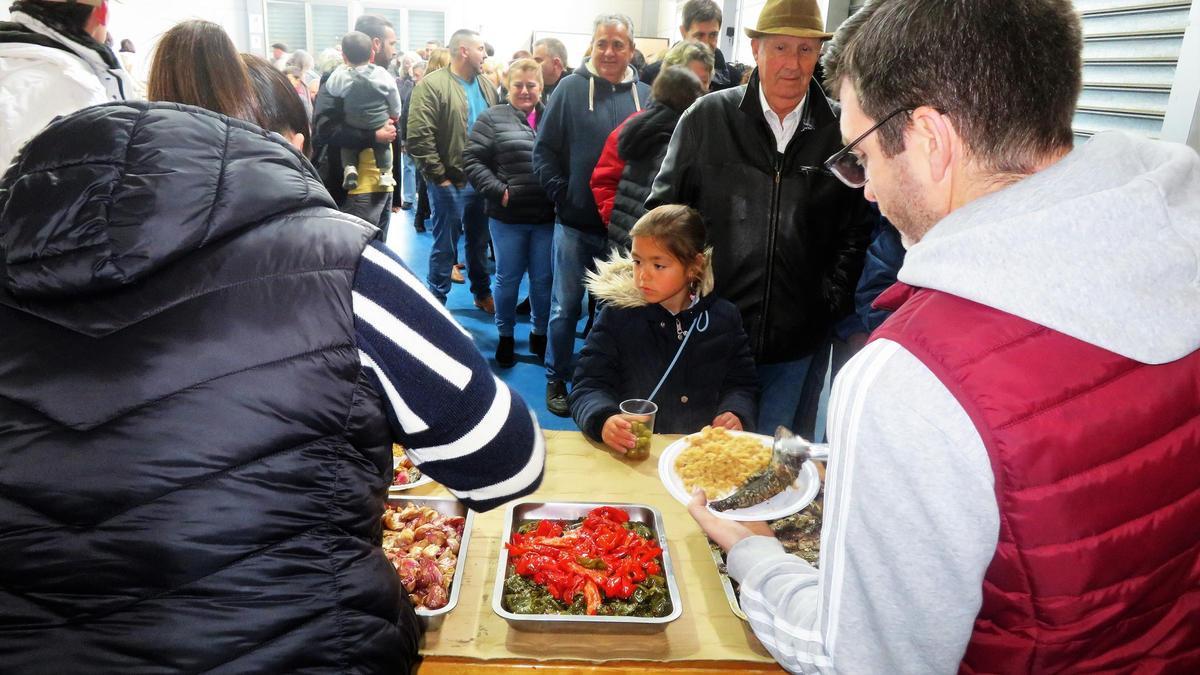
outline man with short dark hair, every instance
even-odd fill
[[[684,5],[682,11],[682,24],[678,27],[683,40],[705,44],[715,53],[715,64],[709,88],[710,91],[717,91],[741,85],[742,70],[727,62],[718,45],[723,17],[721,9],[714,0],[688,0]],[[661,59],[646,66],[641,72],[641,79],[649,85],[656,79],[663,66]]]
[[[440,40],[427,40],[423,48],[417,51],[422,60],[427,60],[433,51],[442,47]]]
[[[396,124],[390,119],[374,132],[355,128],[345,123],[345,112],[342,100],[332,96],[325,85],[329,75],[325,74],[314,105],[314,143],[324,148],[313,151],[324,184],[344,212],[357,216],[381,228],[379,237],[385,241],[390,221],[394,187],[383,183],[382,176],[371,148],[377,144],[389,144],[394,142],[397,136]],[[386,68],[395,54],[397,38],[393,25],[380,15],[362,15],[356,22],[355,30],[370,37],[376,66]],[[341,147],[367,148],[360,152],[357,168],[357,186],[347,192],[343,187],[345,172],[340,156]]]
[[[717,293],[738,305],[755,354],[762,392],[756,429],[769,434],[782,424],[811,439],[814,429],[799,427],[798,422],[815,423],[815,416],[801,409],[803,384],[815,356],[837,322],[852,311],[854,291],[874,221],[860,190],[848,188],[827,172],[815,168],[841,145],[837,114],[813,76],[826,33],[816,0],[768,0],[754,29],[747,28],[757,66],[748,84],[703,96],[678,122],[646,207],[667,203],[684,203],[699,209],[708,223]]]
[[[649,103],[649,90],[629,64],[634,52],[633,25],[627,15],[599,15],[594,22],[591,56],[572,74],[564,78],[543,115],[534,149],[534,169],[547,195],[557,204],[554,240],[554,278],[547,350],[545,359],[547,382],[546,402],[548,411],[563,418],[570,415],[566,384],[573,376],[572,362],[577,324],[581,314],[584,271],[594,268],[594,258],[603,256],[606,250],[606,232],[590,188],[590,178],[609,134],[626,118]]]
[[[12,5],[9,21],[0,22],[0,100],[5,101],[0,107],[0,176],[4,173],[17,151],[54,118],[95,104],[124,99],[132,92],[133,84],[110,49],[105,48],[107,7],[105,0],[83,0],[73,3],[50,0],[22,0]]]
[[[1111,131],[1074,147],[1072,124],[1082,73],[1080,18],[1069,0],[873,0],[838,32],[836,56],[826,65],[840,80],[842,148],[823,164],[847,184],[861,186],[900,232],[909,251],[896,284],[878,302],[896,310],[837,379],[831,399],[829,460],[819,570],[738,524],[710,517],[700,494],[689,509],[710,536],[729,552],[728,570],[741,584],[742,606],[763,642],[788,670],[861,673],[1194,672],[1200,659],[1200,483],[1200,321],[1200,160],[1193,149]]]
[[[486,56],[485,43],[477,32],[465,29],[454,32],[450,40],[451,66],[427,74],[413,90],[408,120],[407,139],[409,153],[427,183],[432,210],[433,242],[429,258],[428,287],[444,304],[451,289],[451,273],[460,232],[465,234],[467,271],[475,306],[488,314],[495,313],[486,264],[488,230],[485,197],[474,190],[466,177],[463,153],[467,145],[468,132],[482,112],[498,102],[497,93],[488,80],[480,77]]]
[[[557,87],[562,78],[574,71],[568,66],[568,57],[565,45],[556,38],[548,37],[539,39],[534,43],[532,57],[541,65],[544,83],[542,99],[548,103],[553,92]]]

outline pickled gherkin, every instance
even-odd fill
[[[631,430],[636,439],[636,443],[634,447],[626,452],[626,458],[632,460],[643,460],[649,457],[650,448],[652,436],[652,432],[648,424],[644,422],[635,420],[631,422]]]

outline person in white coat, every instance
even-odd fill
[[[11,7],[10,21],[0,23],[0,174],[5,171],[22,146],[55,118],[89,106],[132,96],[133,86],[117,58],[104,44],[107,33],[107,0],[18,0]]]

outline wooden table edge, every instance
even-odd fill
[[[670,661],[666,662],[635,660],[627,660],[596,662],[579,660],[558,660],[538,661],[523,659],[505,659],[489,660],[441,656],[429,656],[422,659],[415,671],[421,675],[480,675],[496,673],[537,671],[559,675],[639,675],[650,672],[689,673],[699,674],[710,673],[768,674],[773,675],[784,672],[778,664],[737,661]]]

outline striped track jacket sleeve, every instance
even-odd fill
[[[375,241],[365,251],[353,286],[353,307],[357,340],[362,366],[375,381],[385,403],[396,441],[405,447],[414,463],[475,511],[485,511],[537,490],[543,474],[546,447],[540,427],[522,399],[494,376],[472,340],[393,251]]]

